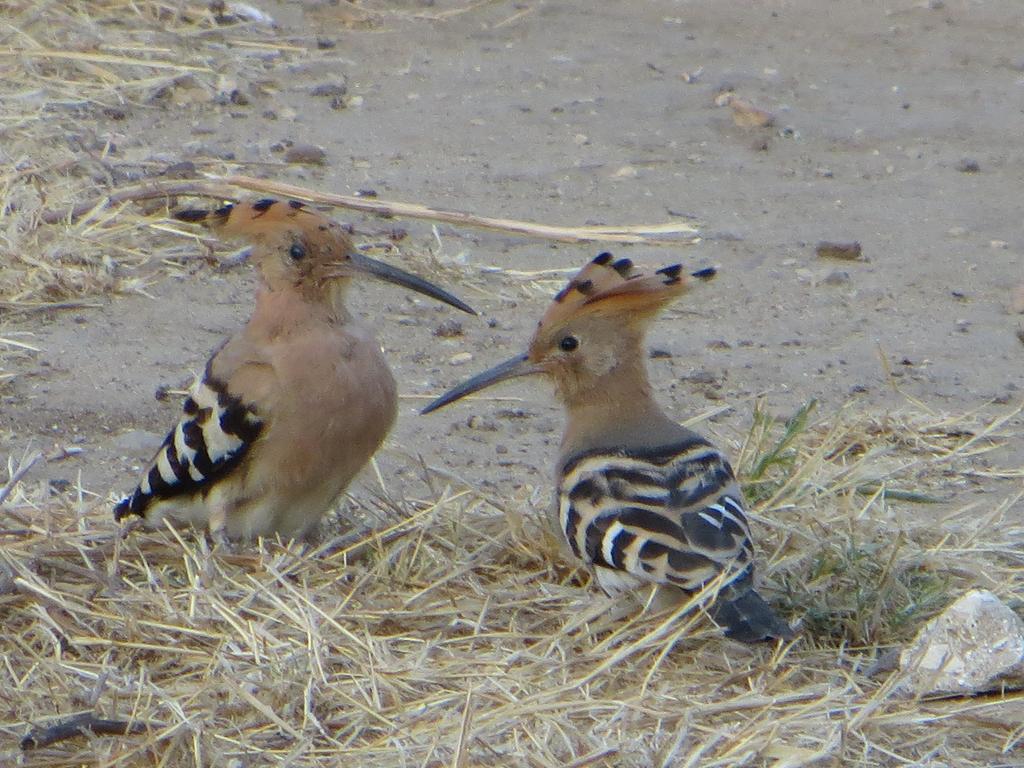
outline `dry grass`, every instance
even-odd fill
[[[117,145],[126,114],[188,99],[212,103],[221,96],[219,76],[244,74],[257,63],[240,53],[268,39],[268,31],[256,24],[222,24],[204,5],[179,2],[104,0],[11,0],[0,11],[0,255],[0,310],[31,311],[40,307],[63,307],[84,297],[140,290],[165,258],[181,259],[150,210],[122,209],[95,212],[72,223],[39,226],[45,209],[69,206],[95,195],[96,190],[162,174],[167,164],[145,156],[127,156]],[[221,55],[224,49],[236,52],[227,60]]]
[[[787,615],[804,620],[804,634],[793,646],[749,648],[721,639],[700,612],[650,615],[636,606],[611,606],[582,573],[568,569],[544,523],[549,488],[526,489],[518,498],[486,498],[433,476],[434,499],[406,499],[387,511],[391,526],[309,550],[272,542],[233,554],[210,552],[201,536],[165,531],[117,537],[106,501],[78,488],[59,500],[26,477],[0,508],[4,546],[0,558],[0,601],[6,625],[0,644],[0,686],[9,693],[0,709],[0,763],[12,763],[27,729],[84,712],[146,724],[144,734],[71,739],[23,754],[23,765],[123,765],[608,766],[857,765],[1019,765],[1021,694],[972,699],[911,701],[891,697],[889,674],[870,675],[879,658],[968,585],[982,585],[1016,605],[1022,600],[1021,522],[1007,513],[1010,503],[983,509],[900,500],[907,491],[944,498],[972,482],[982,455],[1001,442],[1000,423],[922,415],[881,420],[845,412],[822,418],[807,410],[785,424],[759,413],[738,462],[754,499],[766,590]]]

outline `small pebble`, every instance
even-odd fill
[[[749,102],[737,98],[733,98],[729,100],[729,105],[733,111],[733,121],[736,126],[743,128],[761,128],[773,125],[775,118],[771,113],[755,106]]]
[[[326,164],[327,156],[325,151],[321,148],[315,145],[302,143],[295,143],[285,153],[283,158],[285,162],[296,164],[307,164],[322,165]]]
[[[702,66],[695,70],[688,72],[682,72],[679,76],[686,84],[695,84],[703,73],[704,69]]]
[[[827,275],[823,280],[823,284],[835,286],[848,284],[851,280],[850,274],[848,272],[841,270],[834,270]]]
[[[461,352],[452,356],[448,361],[451,366],[460,366],[470,362],[475,358],[471,352]]]
[[[969,158],[963,158],[955,165],[955,169],[963,173],[976,173],[980,171],[980,165],[976,160]]]
[[[845,243],[825,241],[820,241],[814,250],[819,258],[828,258],[851,261],[862,260],[862,251],[861,244],[857,241]]]
[[[991,240],[989,244],[990,248],[995,249],[1008,249],[1008,242],[1003,240],[995,240]]]
[[[167,166],[162,174],[168,178],[188,178],[196,175],[196,167],[194,163],[190,161],[181,161]]]
[[[524,419],[529,417],[530,413],[522,409],[516,408],[507,408],[499,410],[495,414],[497,417],[507,419]]]
[[[313,86],[310,90],[310,95],[314,97],[321,98],[341,97],[346,95],[348,90],[346,84],[342,82],[327,82]]]
[[[947,234],[951,237],[962,237],[968,233],[967,228],[960,226],[955,226],[947,230]]]
[[[454,319],[449,319],[440,324],[434,331],[432,335],[442,338],[451,338],[463,335],[463,327],[461,321]]]
[[[466,424],[470,429],[493,432],[498,430],[499,426],[495,420],[484,418],[476,415],[472,415],[467,419]]]
[[[698,370],[683,378],[691,383],[703,385],[715,385],[717,382],[715,375],[709,371],[705,370]]]
[[[663,349],[651,349],[649,353],[650,359],[668,359],[672,358],[672,354],[668,351]]]

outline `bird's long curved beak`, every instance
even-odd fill
[[[471,307],[450,293],[424,279],[384,262],[368,257],[357,251],[353,251],[349,255],[347,262],[336,265],[347,270],[354,270],[420,293],[450,305],[462,311],[474,315],[478,314]]]
[[[524,354],[501,363],[473,377],[451,389],[422,409],[420,414],[427,414],[445,406],[468,395],[508,379],[530,375],[543,372],[542,368],[529,360],[528,356]]]

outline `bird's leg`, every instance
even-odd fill
[[[214,546],[228,552],[232,551],[231,543],[227,535],[226,529],[227,517],[227,506],[222,499],[213,503],[208,525],[209,535]]]

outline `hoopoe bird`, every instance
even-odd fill
[[[421,293],[474,315],[470,306],[425,280],[359,253],[340,224],[294,201],[263,199],[206,210],[184,210],[175,215],[179,220],[201,223],[223,236],[249,240],[262,279],[249,322],[215,351],[183,405],[183,413],[142,475],[136,490],[114,507],[117,521],[136,514],[152,527],[166,516],[200,527],[207,526],[215,539],[248,539],[276,534],[297,538],[309,533],[382,443],[398,413],[396,383],[370,328],[354,319],[344,304],[345,291],[352,279],[368,275]]]
[[[421,411],[425,414],[506,379],[534,374],[549,375],[568,414],[557,465],[557,510],[559,527],[572,554],[592,570],[600,586],[610,595],[654,583],[675,592],[693,593],[717,578],[721,585],[709,612],[733,639],[749,642],[791,637],[792,632],[753,588],[753,548],[742,493],[727,458],[704,438],[670,419],[654,399],[646,372],[644,338],[647,327],[664,306],[688,290],[679,264],[644,275],[627,259],[615,260],[604,252],[578,272],[544,314],[525,353],[457,385]],[[715,270],[702,270],[693,276],[708,279]]]

